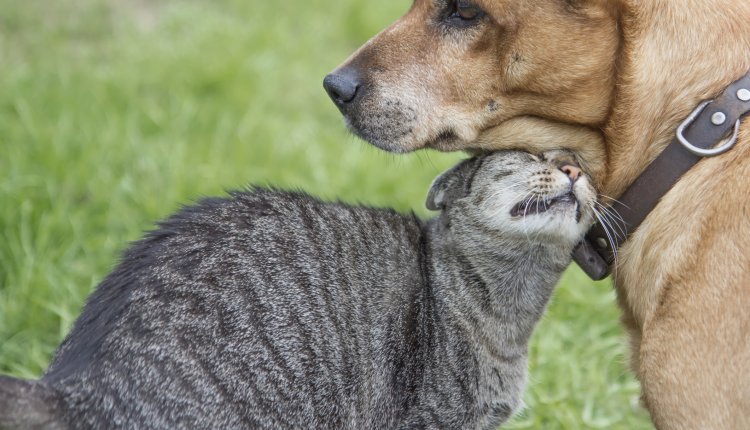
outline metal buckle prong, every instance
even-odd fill
[[[689,142],[684,136],[684,131],[701,113],[712,100],[702,102],[682,123],[681,123],[676,132],[676,136],[678,140],[687,150],[695,155],[702,157],[710,157],[722,154],[732,148],[735,144],[737,139],[741,122],[738,118],[734,127],[733,134],[726,143],[718,147],[706,149],[697,147]]]

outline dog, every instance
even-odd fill
[[[712,98],[750,69],[750,2],[731,0],[640,1],[632,0],[416,0],[406,14],[359,49],[324,80],[324,87],[355,134],[389,152],[406,152],[422,149],[478,151],[515,147],[537,152],[563,146],[576,152],[585,168],[591,172],[602,195],[618,197],[671,140],[677,126],[701,100]],[[613,274],[624,325],[630,335],[631,367],[641,382],[643,402],[658,429],[750,429],[750,206],[750,125],[742,125],[736,147],[721,156],[704,159],[680,179],[619,251]]]

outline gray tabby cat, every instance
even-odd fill
[[[148,428],[287,429],[316,428],[382,429],[494,429],[518,409],[525,381],[528,340],[573,249],[592,221],[593,188],[567,155],[559,152],[536,156],[521,152],[502,152],[466,160],[436,179],[428,196],[428,208],[443,210],[439,217],[427,222],[388,210],[325,203],[304,194],[259,189],[206,200],[178,212],[127,251],[120,264],[94,292],[43,378],[37,382],[0,377],[0,427],[70,429]]]

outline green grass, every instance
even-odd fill
[[[372,35],[407,9],[408,1],[317,0],[253,1],[244,0],[182,1],[132,0],[0,0],[0,297],[0,373],[36,378],[44,370],[55,347],[71,326],[89,292],[114,265],[121,251],[157,220],[196,198],[253,183],[302,188],[321,197],[386,206],[427,214],[421,207],[431,179],[461,156],[422,152],[402,157],[383,153],[347,135],[334,105],[328,101],[321,86],[323,76]],[[624,367],[625,345],[610,283],[591,283],[576,269],[569,270],[533,340],[528,408],[508,428],[578,429],[583,428],[634,429],[651,427],[645,413],[637,404],[639,387]]]

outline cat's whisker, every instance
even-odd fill
[[[542,195],[537,195],[536,198],[536,203],[537,213],[539,210],[539,204],[541,200],[542,204],[544,199],[540,196]],[[541,234],[542,233],[541,230],[538,230],[535,238],[535,242],[537,242],[539,241],[539,237]]]
[[[611,207],[603,204],[599,202],[596,202],[599,208],[605,210],[610,213],[616,218],[617,218],[622,221],[622,218],[620,214],[615,210]]]
[[[623,222],[621,217],[617,214],[611,211],[605,206],[600,203],[596,202],[594,203],[598,209],[599,214],[607,221],[607,225],[612,228],[613,233],[616,233],[616,238],[625,237],[625,232]]]
[[[602,226],[603,229],[610,245],[613,243],[611,239],[612,239],[609,233],[608,228],[606,223],[597,209],[592,206],[592,210],[595,217]]]
[[[601,224],[606,235],[610,246],[613,250],[614,259],[617,260],[617,250],[615,246],[615,242],[609,230],[607,222],[603,218],[597,210],[595,206],[592,203],[591,208],[594,214],[597,219]]]
[[[618,203],[629,209],[631,208],[625,204],[617,199],[614,198],[600,193],[599,196],[599,198],[605,198],[609,200],[611,202]]]
[[[500,195],[504,193],[513,189],[517,189],[519,187],[523,186],[523,182],[519,181],[520,182],[515,182],[505,187],[495,191],[487,198],[491,199],[496,198]]]
[[[600,221],[606,233],[610,233],[613,239],[621,239],[620,235],[613,225],[611,220],[607,217],[606,213],[599,212],[600,217],[601,215]],[[614,248],[614,243],[612,245]]]
[[[524,227],[524,233],[526,237],[528,243],[533,243],[529,235],[528,230],[529,226],[527,221],[523,223]],[[521,201],[524,201],[532,197],[535,192],[535,190],[531,189],[533,190],[529,190]],[[524,208],[523,217],[524,221],[526,221],[527,213],[528,209],[530,205],[526,205]]]
[[[524,185],[521,181],[514,183],[507,187],[501,189],[490,194],[486,199],[488,200],[492,200],[496,198],[504,192],[512,188],[517,187]],[[530,197],[533,191],[526,191],[522,198],[517,200],[518,202],[525,200]],[[493,217],[497,216],[504,210],[501,208],[496,209],[491,215]]]
[[[623,239],[627,237],[625,226],[625,222],[621,215],[611,208],[601,204],[602,203],[595,202],[598,206],[602,215],[610,221],[610,225],[616,227],[617,229],[615,233],[620,233],[616,236]]]

